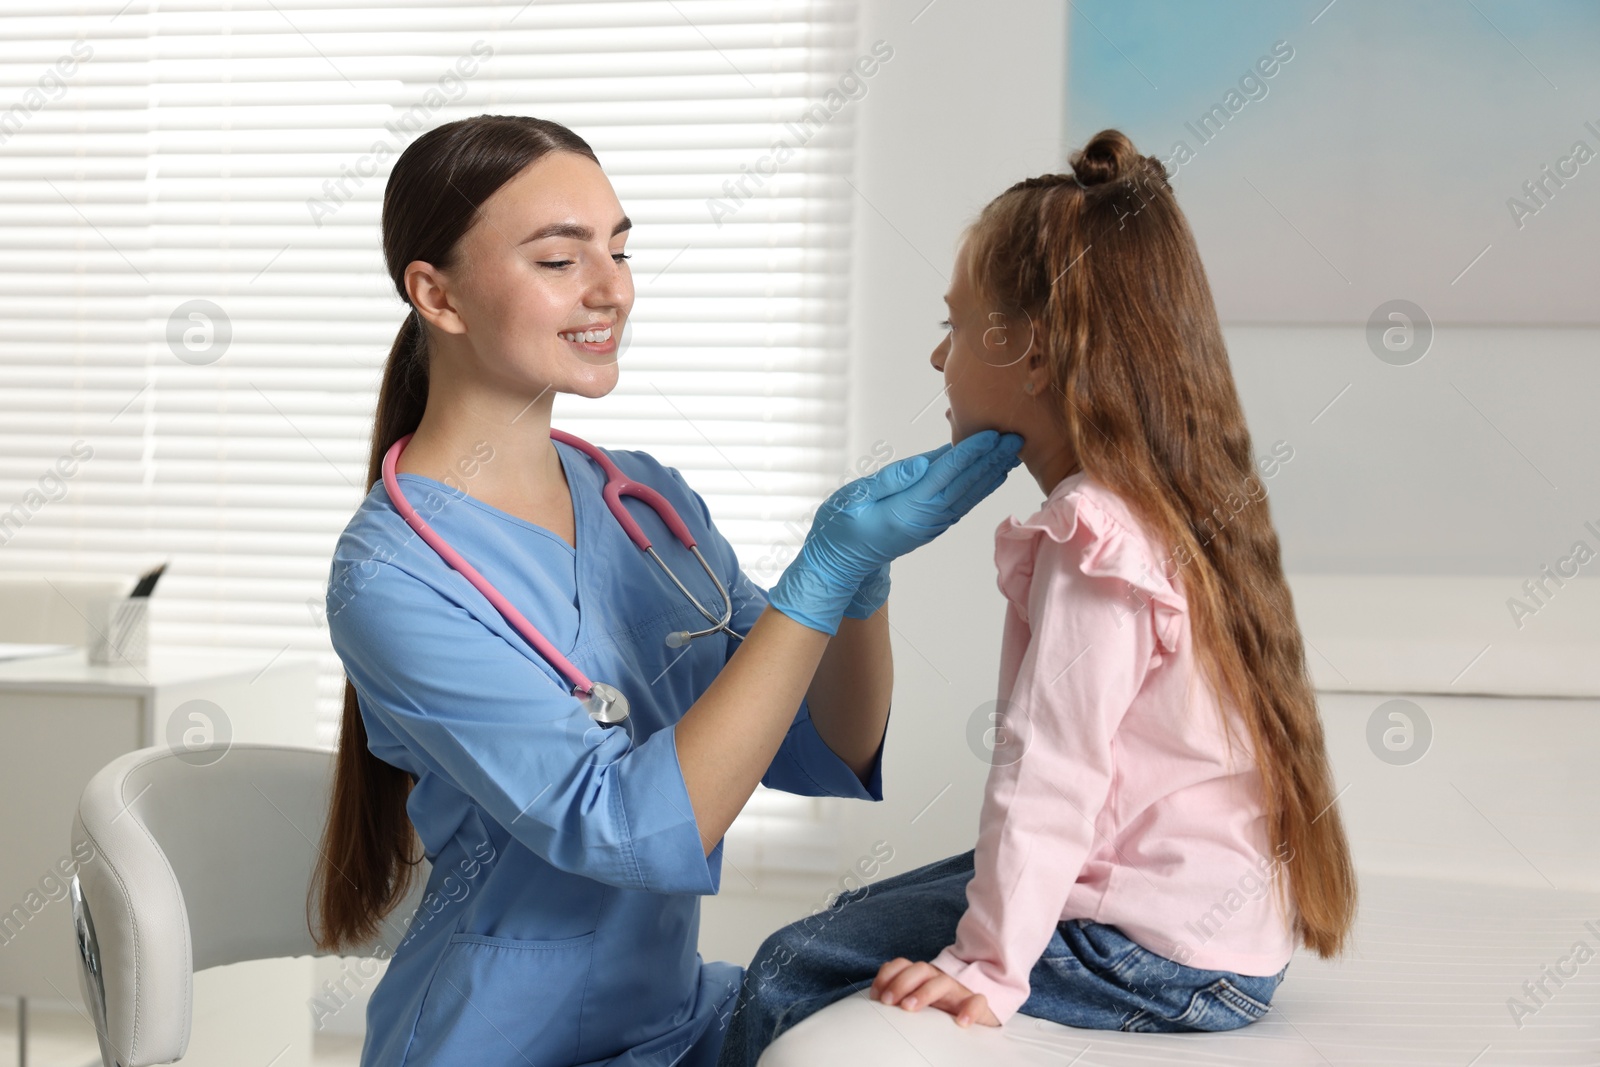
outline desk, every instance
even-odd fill
[[[0,995],[62,999],[82,1007],[63,863],[71,870],[70,831],[79,796],[92,775],[120,754],[146,746],[222,740],[314,745],[317,661],[306,656],[241,653],[233,650],[152,648],[148,666],[90,666],[84,648],[70,653],[0,662],[0,809],[6,816],[0,831]],[[290,1043],[274,1067],[310,1064],[311,1016],[305,1005],[314,983],[310,957],[220,968],[196,975],[193,1037],[184,1064],[268,1062]]]

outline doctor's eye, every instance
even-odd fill
[[[538,261],[540,265],[560,271],[574,263],[572,260],[561,260],[557,261]],[[614,253],[611,258],[618,263],[632,258],[631,255],[624,253]]]
[[[942,329],[949,330],[953,330],[953,324],[947,319],[943,320],[940,320],[938,324]]]

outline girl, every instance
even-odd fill
[[[819,1009],[860,989],[883,1004],[948,1011],[959,1025],[1000,1025],[1017,1012],[1079,1027],[1141,1031],[1231,1030],[1264,1015],[1297,941],[1325,958],[1340,953],[1353,919],[1357,891],[1289,592],[1200,256],[1158,159],[1140,154],[1120,131],[1104,130],[1071,158],[1072,172],[1025,179],[990,202],[962,238],[947,295],[949,332],[930,359],[946,380],[953,440],[993,427],[1023,435],[1022,460],[1046,495],[1041,510],[1022,523],[1008,517],[996,530],[997,584],[1008,602],[1003,636],[998,725],[975,850],[841,895],[827,912],[778,931],[757,951],[728,1024],[720,1065],[750,1065],[773,1038]]]
[[[753,586],[683,475],[640,450],[603,450],[606,460],[671,503],[706,557],[705,571],[654,512],[629,496],[623,504],[700,602],[729,610],[707,573],[734,596],[729,632],[713,630],[609,512],[598,458],[550,434],[553,395],[603,396],[618,384],[617,346],[634,298],[625,245],[631,225],[588,143],[558,123],[489,114],[446,124],[417,137],[394,163],[383,202],[383,249],[392,283],[409,310],[385,366],[368,467],[369,491],[337,542],[328,584],[329,635],[349,677],[332,796],[313,901],[318,942],[324,949],[399,941],[369,1003],[362,1065],[390,1067],[605,1063],[711,1065],[741,969],[697,954],[700,896],[719,890],[723,834],[759,783],[802,794],[881,799],[881,751],[892,681],[885,603],[889,561],[934,538],[1004,480],[1021,439],[993,431],[894,463],[840,488],[822,507],[800,552],[768,594]],[[601,726],[511,615],[523,617],[587,678],[617,687],[632,705],[621,726]],[[515,610],[505,614],[399,510],[404,501]],[[392,918],[424,854],[431,864],[421,908]],[[663,638],[703,630],[680,649]]]

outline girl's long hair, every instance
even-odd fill
[[[382,241],[387,270],[400,298],[410,305],[404,277],[408,264],[420,260],[446,272],[457,266],[458,242],[477,220],[480,206],[504,184],[551,151],[568,151],[599,162],[589,144],[559,123],[522,116],[481,115],[441,125],[417,137],[398,157],[387,181],[382,208]],[[347,678],[330,808],[308,897],[308,923],[315,894],[321,929],[311,929],[317,945],[326,951],[372,943],[384,918],[408,894],[422,852],[405,806],[414,779],[370,753],[355,688]],[[385,365],[376,408],[367,475],[368,491],[381,478],[383,457],[395,441],[418,428],[426,405],[429,376],[428,337],[414,309],[403,319]]]
[[[1049,386],[1077,462],[1090,478],[1117,493],[1147,526],[1156,543],[1173,549],[1164,572],[1181,577],[1190,610],[1194,647],[1232,735],[1230,706],[1242,717],[1253,742],[1271,842],[1290,850],[1276,888],[1294,903],[1293,933],[1307,948],[1326,958],[1340,953],[1355,917],[1357,882],[1338,808],[1301,636],[1213,300],[1197,247],[1158,158],[1140,154],[1123,132],[1099,131],[1070,161],[1072,173],[1041,175],[1016,183],[988,204],[967,230],[964,248],[969,278],[981,306],[1026,314],[1049,371]]]

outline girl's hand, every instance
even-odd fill
[[[916,1011],[928,1004],[952,1014],[957,1024],[966,1027],[974,1021],[986,1026],[997,1027],[1002,1024],[988,1007],[985,995],[975,993],[931,964],[924,962],[914,963],[904,958],[895,958],[883,964],[873,982],[869,996],[886,1004],[899,1003],[905,1010]]]

